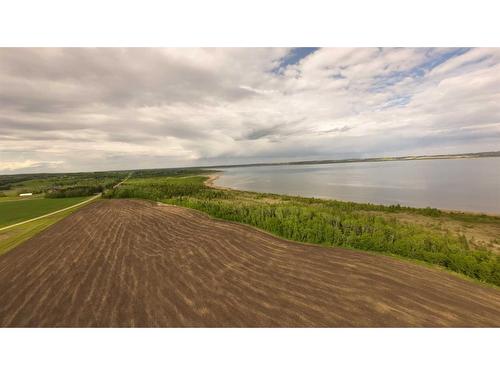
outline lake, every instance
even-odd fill
[[[334,199],[348,201],[375,203],[387,205],[396,204],[414,207],[432,207],[446,209],[500,214],[500,158],[478,158],[476,159],[450,159],[402,161],[342,163],[335,164],[240,167],[223,169],[223,173],[216,182],[216,185],[242,190]]]

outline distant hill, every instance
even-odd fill
[[[424,155],[393,157],[362,158],[340,159],[329,159],[323,160],[301,161],[285,162],[273,163],[262,163],[242,164],[220,165],[215,165],[203,167],[196,167],[199,168],[222,168],[243,167],[262,166],[285,165],[302,165],[323,164],[344,163],[367,162],[401,161],[416,160],[447,159],[470,158],[493,157],[500,157],[500,151],[494,151],[490,152],[471,153],[453,154]]]

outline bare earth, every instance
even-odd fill
[[[454,276],[446,272],[375,254],[294,243],[277,238],[246,226],[214,220],[198,212],[178,207],[156,205],[148,202],[129,200],[100,200],[69,216],[0,258],[0,326],[7,327],[314,327],[488,326],[500,327],[500,290]]]

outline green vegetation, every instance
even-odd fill
[[[45,198],[64,198],[77,197],[88,196],[103,192],[105,188],[114,186],[114,182],[108,185],[110,186],[105,185],[83,186],[74,186],[66,188],[58,189],[51,190],[45,193]]]
[[[86,197],[75,197],[73,198],[51,199],[37,199],[17,200],[0,202],[0,228],[13,224],[27,220],[55,211],[68,207],[81,202],[87,199]]]
[[[416,217],[436,217],[480,225],[484,222],[500,225],[500,218],[482,215],[448,213],[433,209],[418,209],[396,206],[385,206],[267,194],[215,189],[205,185],[206,176],[195,176],[200,172],[188,171],[180,177],[171,177],[166,173],[157,177],[151,177],[145,172],[142,178],[132,178],[118,188],[104,193],[107,198],[138,198],[149,199],[196,209],[207,213],[217,218],[248,224],[288,239],[303,242],[381,252],[435,264],[479,280],[500,286],[500,256],[485,248],[471,245],[466,237],[457,233],[443,233],[439,229],[390,217],[391,213],[407,214]]]
[[[22,175],[0,176],[0,190],[4,195],[11,196],[16,196],[21,193],[30,192],[36,195],[44,194],[48,198],[64,198],[82,196],[89,196],[103,191],[108,188],[112,187],[124,179],[130,173],[125,171],[121,172],[99,172],[79,173],[57,174],[36,174]]]
[[[123,198],[139,198],[159,201],[169,198],[183,196],[195,196],[208,189],[203,183],[205,178],[201,176],[196,176],[192,177],[162,177],[152,178],[134,179],[124,184],[124,188],[115,189],[108,191],[105,195],[106,197]]]
[[[14,227],[6,230],[0,231],[0,255],[2,255],[50,226],[84,206],[83,205],[53,215]]]
[[[132,171],[134,178],[171,177],[183,177],[187,176],[200,175],[209,173],[216,172],[215,170],[202,169],[198,168],[169,168],[163,169],[136,170]]]

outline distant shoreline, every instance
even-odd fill
[[[500,157],[500,151],[493,152],[469,153],[456,154],[420,155],[411,156],[391,157],[363,158],[339,159],[312,160],[310,161],[300,161],[269,163],[234,164],[228,165],[214,165],[208,166],[188,167],[183,169],[192,169],[199,168],[203,169],[218,168],[238,168],[247,167],[270,166],[306,165],[327,164],[353,163],[370,162],[402,161],[427,160],[461,159],[472,159],[481,158]]]
[[[249,190],[244,190],[236,189],[216,184],[215,181],[225,172],[222,171],[205,175],[209,178],[203,182],[208,187],[221,190],[234,191],[248,191],[253,193],[257,193],[270,194],[284,196],[289,194],[284,194],[269,192],[260,192]],[[498,213],[485,212],[468,210],[450,209],[434,207],[429,207],[438,210],[445,213],[456,214],[466,214],[483,216],[494,217],[500,217],[500,212]],[[306,198],[312,198],[322,200],[334,200],[343,202],[360,203],[364,203],[385,206],[389,206],[391,205],[371,202],[360,202],[343,200],[341,199],[321,197],[309,197],[305,196],[297,195],[297,197]],[[422,209],[425,207],[419,207],[407,206],[409,208]]]
[[[208,179],[204,181],[204,184],[209,187],[222,190],[235,190],[231,188],[218,185],[215,184],[215,181],[221,176],[223,172],[218,172],[208,175],[207,174]]]

